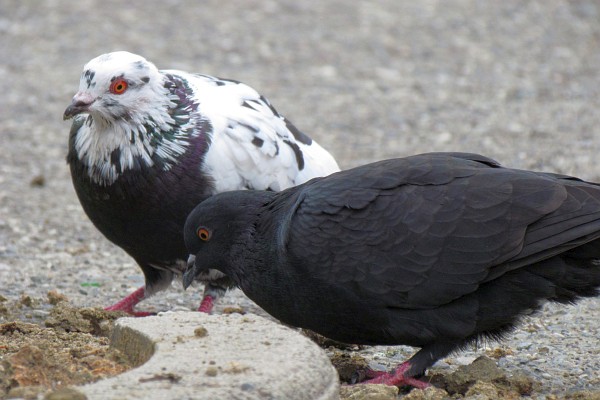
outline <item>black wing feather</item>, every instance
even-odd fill
[[[599,188],[569,177],[502,168],[494,161],[481,156],[461,153],[433,153],[403,159],[389,160],[339,173],[324,180],[316,180],[305,186],[298,198],[285,231],[287,253],[290,258],[299,257],[310,261],[303,264],[304,272],[333,285],[350,285],[357,295],[376,303],[385,301],[388,307],[422,309],[442,305],[474,291],[483,283],[516,268],[547,258],[600,236]]]

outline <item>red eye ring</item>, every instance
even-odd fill
[[[111,84],[109,89],[111,93],[119,95],[124,93],[127,89],[128,88],[128,84],[126,80],[124,79],[115,79]]]
[[[210,239],[211,235],[211,233],[209,229],[204,227],[200,227],[197,231],[197,235],[200,239],[204,241],[208,241]]]

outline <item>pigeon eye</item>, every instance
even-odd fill
[[[112,82],[110,87],[109,89],[111,93],[116,94],[122,94],[127,90],[128,86],[128,84],[126,80],[122,79],[116,79],[116,80]]]
[[[200,239],[204,241],[208,241],[209,240],[211,236],[211,232],[207,228],[203,227],[199,227],[197,231],[197,235]]]

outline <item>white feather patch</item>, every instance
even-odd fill
[[[229,81],[222,81],[210,76],[188,74],[184,72],[169,70],[170,74],[177,74],[185,78],[194,90],[194,99],[199,105],[199,112],[208,119],[213,127],[210,146],[202,165],[203,170],[213,178],[215,183],[214,192],[242,189],[269,189],[277,191],[299,184],[318,176],[324,176],[340,170],[332,156],[313,140],[309,146],[297,141],[287,127],[283,117],[275,113],[265,99],[253,89],[245,84]],[[301,169],[291,146],[287,142],[297,145],[304,159],[304,165]]]

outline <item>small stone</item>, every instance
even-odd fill
[[[228,365],[223,371],[223,372],[233,374],[239,374],[244,372],[250,369],[250,367],[246,365],[244,365],[238,362],[233,361],[228,364]]]
[[[216,367],[211,366],[206,369],[205,375],[212,377],[213,377],[217,376],[218,372],[218,368]]]
[[[181,376],[173,373],[161,373],[159,374],[155,374],[149,377],[139,379],[139,382],[142,383],[157,381],[167,381],[171,383],[178,383],[182,378]]]
[[[20,303],[27,307],[31,308],[35,307],[37,303],[31,296],[27,295],[22,295],[20,299]]]
[[[225,307],[222,312],[224,313],[222,314],[232,314],[236,313],[238,314],[242,314],[242,315],[246,313],[244,309],[241,307],[237,306],[235,307],[231,306],[229,307]]]
[[[340,389],[340,398],[343,400],[396,400],[399,391],[398,387],[385,385],[361,384],[362,385],[342,386]]]
[[[525,350],[529,349],[532,345],[532,342],[522,342],[517,345],[517,350]]]
[[[45,310],[41,310],[37,309],[39,310],[34,310],[32,311],[32,315],[37,318],[42,318],[44,319],[50,315],[50,312]]]
[[[83,393],[73,388],[65,387],[67,388],[62,388],[55,391],[49,393],[44,396],[44,400],[86,400],[87,396]]]
[[[330,358],[331,362],[338,372],[341,381],[346,382],[351,382],[354,375],[356,373],[367,368],[368,364],[365,358],[359,355],[351,355],[346,353],[340,352],[335,352]]]
[[[208,332],[206,328],[202,327],[199,327],[194,330],[194,335],[197,337],[206,337],[208,334]]]
[[[582,390],[584,391],[580,391],[568,394],[565,398],[571,400],[599,400],[600,398],[600,390]]]
[[[473,396],[477,396],[478,399],[498,399],[498,390],[495,385],[489,382],[477,381],[465,392],[465,397]]]
[[[42,175],[38,175],[34,177],[33,177],[30,182],[30,186],[35,187],[41,187],[45,186],[46,180],[45,182],[45,177]]]
[[[40,393],[43,393],[46,389],[45,387],[37,385],[32,386],[21,386],[12,388],[6,395],[5,399],[37,399]]]
[[[439,400],[448,399],[450,396],[445,390],[432,386],[425,389],[414,389],[409,393],[401,398],[404,400]]]
[[[487,382],[492,382],[496,380],[505,379],[506,375],[503,371],[499,369],[494,361],[485,356],[481,356],[474,361],[469,365],[461,366],[453,373],[445,377],[445,387],[449,394],[463,394],[474,384],[478,381]]]
[[[513,390],[517,392],[522,396],[531,396],[533,392],[539,388],[539,383],[533,380],[528,376],[522,373],[514,373],[508,380],[508,386]]]
[[[48,301],[51,305],[55,305],[63,301],[68,302],[68,298],[64,295],[55,290],[51,290],[47,292],[47,295]]]
[[[496,349],[486,351],[486,355],[492,358],[497,359],[504,357],[508,355],[512,355],[513,353],[512,349],[506,348],[494,348]]]
[[[472,363],[473,363],[476,358],[475,356],[466,356],[462,355],[464,356],[458,356],[454,358],[454,364],[457,365],[468,365]]]

